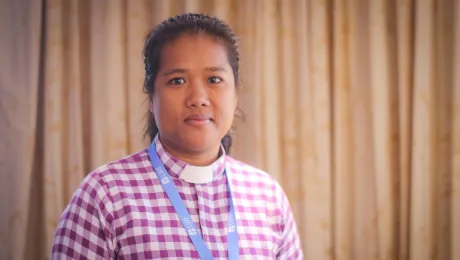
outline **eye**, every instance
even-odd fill
[[[185,80],[182,78],[174,78],[170,80],[169,79],[168,84],[176,85],[180,85],[185,84]]]
[[[208,79],[208,83],[215,84],[219,83],[223,80],[221,78],[217,77],[209,77]]]

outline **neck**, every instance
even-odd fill
[[[213,163],[218,157],[219,152],[220,148],[220,144],[216,147],[207,150],[201,151],[188,151],[175,146],[174,144],[169,144],[160,140],[163,147],[166,151],[174,157],[188,164],[195,166],[207,166]]]

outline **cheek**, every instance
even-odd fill
[[[226,121],[227,124],[231,124],[233,120],[235,112],[236,104],[236,98],[233,96],[228,97],[228,95],[226,98],[222,99],[220,103],[219,102],[221,113],[222,119]]]
[[[155,118],[159,127],[167,127],[171,125],[178,117],[179,112],[178,109],[178,103],[177,99],[168,98],[168,97],[169,96],[165,95],[158,94],[154,100],[154,106],[153,106]]]

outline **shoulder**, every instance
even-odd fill
[[[241,181],[245,180],[247,182],[270,185],[275,185],[276,181],[273,177],[266,172],[251,165],[242,162],[232,157],[227,156],[227,166],[232,173],[232,177],[237,181]]]
[[[78,188],[77,193],[82,192],[90,193],[91,197],[102,199],[103,197],[110,196],[110,190],[116,189],[118,187],[127,185],[128,186],[133,184],[133,181],[141,181],[144,179],[148,179],[148,173],[151,172],[151,166],[148,155],[146,150],[142,150],[112,162],[103,165],[90,172],[84,179]]]
[[[284,232],[286,224],[291,217],[290,205],[286,194],[277,180],[267,172],[232,158],[227,158],[227,166],[231,175],[232,189],[233,195],[242,210],[249,218],[253,218],[252,213],[257,212],[264,214],[265,218],[270,224],[274,231],[280,235]]]
[[[84,180],[88,182],[93,182],[115,184],[119,184],[120,182],[127,181],[130,179],[134,179],[140,175],[147,174],[150,170],[151,166],[148,155],[147,150],[143,150],[127,156],[120,159],[106,164],[99,167],[90,173],[88,175]]]
[[[240,161],[228,156],[227,159],[227,166],[231,172],[232,182],[241,187],[245,187],[251,191],[249,192],[253,194],[258,191],[267,194],[265,195],[271,194],[277,202],[284,200],[285,194],[283,190],[277,180],[272,176],[268,173],[260,169]]]
[[[87,175],[80,184],[74,193],[68,206],[64,214],[64,218],[71,216],[69,211],[80,212],[87,212],[91,214],[98,214],[109,222],[113,219],[113,212],[119,205],[117,204],[120,199],[120,192],[124,191],[127,187],[132,187],[136,183],[142,182],[142,178],[147,179],[144,175],[148,175],[150,165],[146,149],[132,154],[118,160],[106,164],[99,167]]]
[[[89,174],[95,176],[102,177],[106,177],[107,175],[120,174],[134,174],[138,172],[142,172],[151,166],[148,155],[147,150],[142,150],[132,154],[115,161],[106,164],[99,167]]]

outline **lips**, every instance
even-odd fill
[[[210,116],[203,114],[195,114],[187,117],[186,118],[184,121],[189,124],[195,126],[204,126],[211,123],[212,122],[212,118]]]

